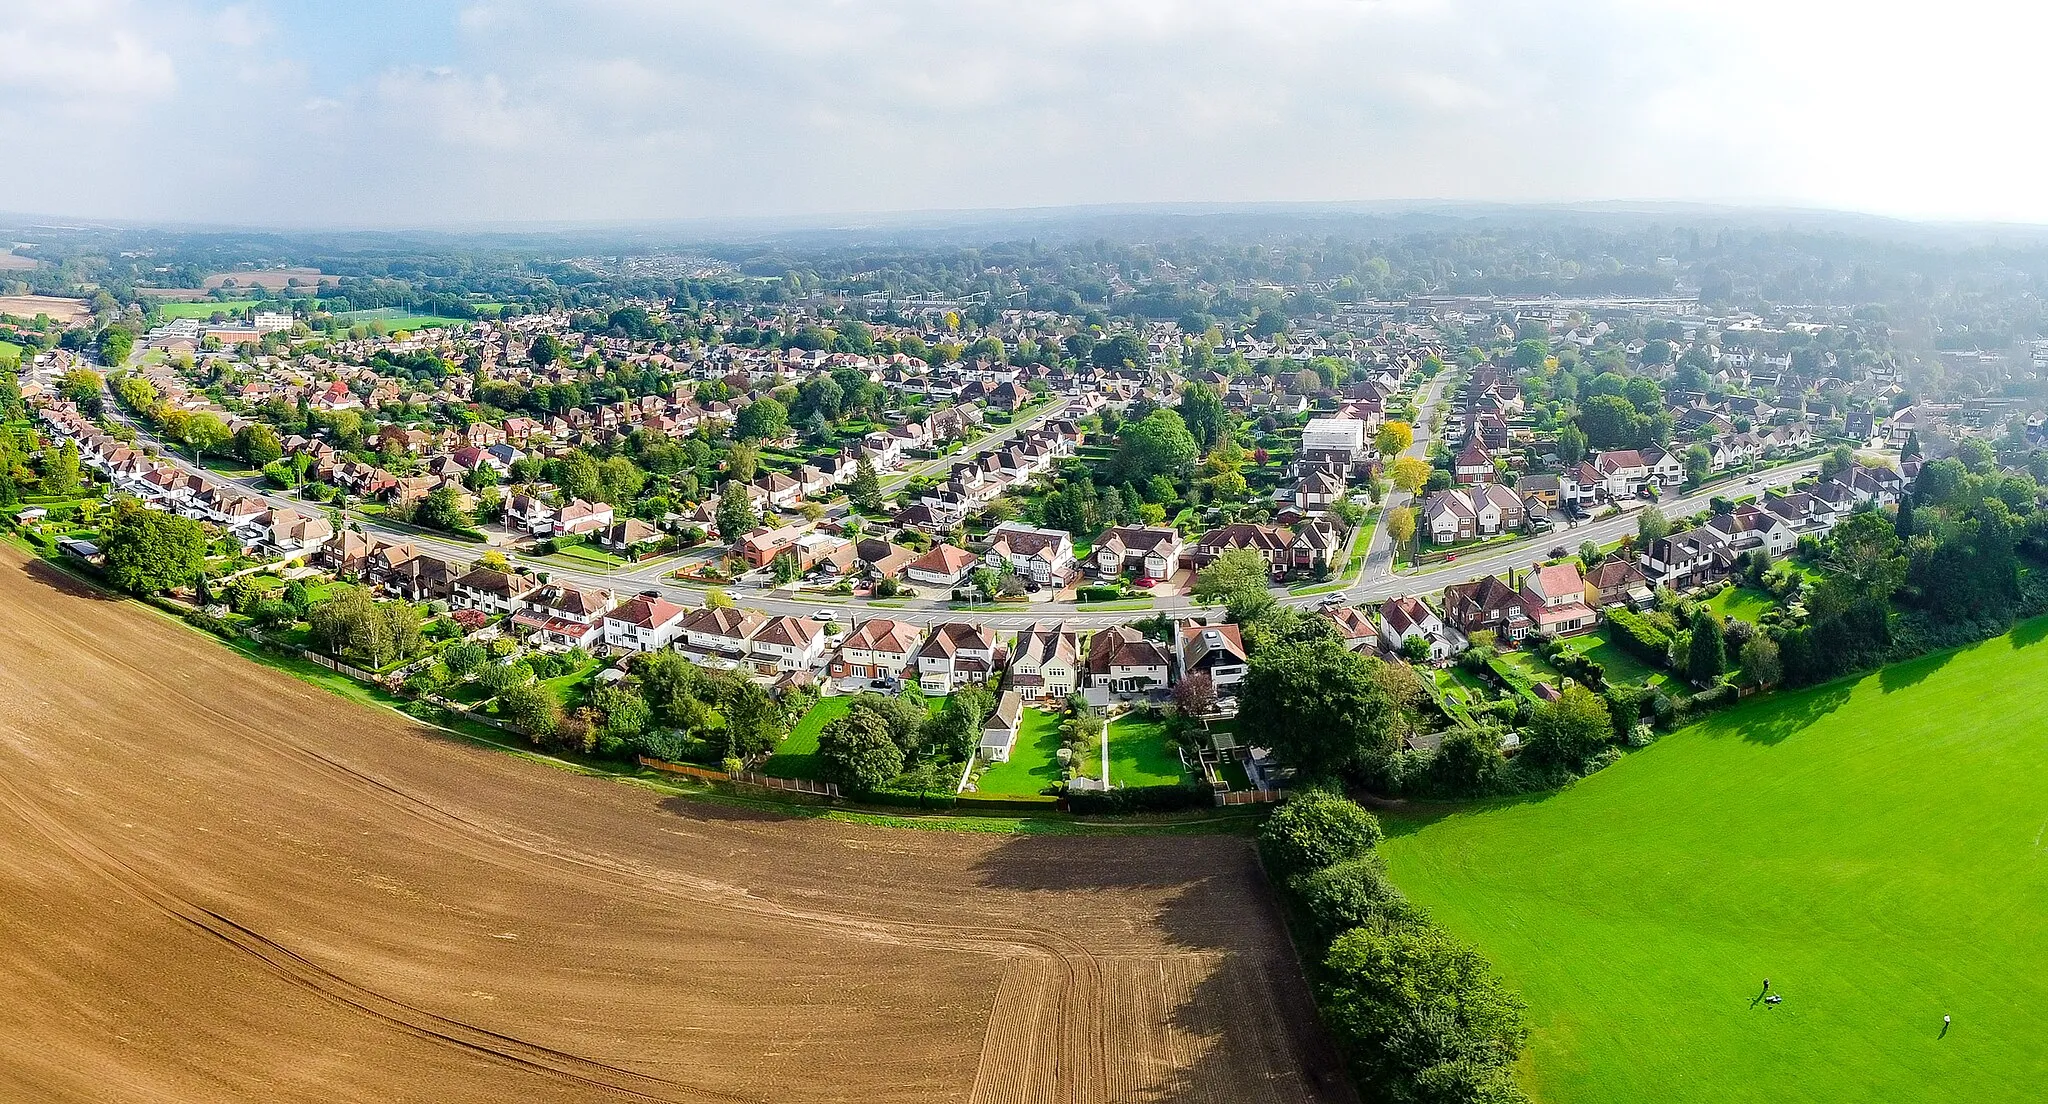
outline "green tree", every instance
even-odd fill
[[[1224,437],[1228,431],[1227,418],[1222,401],[1214,388],[1203,382],[1191,382],[1183,386],[1178,413],[1199,450],[1206,451]]]
[[[871,792],[903,772],[904,754],[883,718],[868,709],[854,709],[826,724],[819,737],[819,754],[825,777],[854,792]]]
[[[1742,646],[1740,656],[1741,668],[1751,683],[1760,688],[1768,688],[1777,684],[1783,677],[1779,646],[1768,636],[1758,633]]]
[[[268,426],[260,423],[252,423],[236,431],[233,440],[233,448],[236,455],[251,467],[261,468],[282,458],[283,450],[275,431]]]
[[[775,440],[781,438],[788,430],[788,410],[780,401],[764,396],[742,408],[736,418],[734,432],[737,438],[743,440]]]
[[[1144,482],[1155,477],[1177,478],[1185,472],[1199,454],[1197,443],[1178,413],[1163,408],[1154,410],[1142,419],[1125,424],[1119,438],[1119,447],[1112,461],[1113,476],[1120,481]]]
[[[1377,770],[1396,751],[1398,727],[1395,706],[1376,673],[1381,661],[1348,650],[1328,637],[1303,642],[1281,641],[1266,645],[1253,654],[1247,675],[1240,688],[1240,730],[1251,746],[1269,747],[1312,779],[1338,776],[1347,772]]]
[[[871,513],[879,512],[883,505],[882,493],[877,472],[871,461],[864,453],[857,462],[855,477],[848,484],[848,500],[859,510]]]
[[[1696,443],[1690,446],[1685,453],[1684,462],[1687,483],[1691,486],[1697,486],[1703,483],[1710,477],[1712,470],[1711,454],[1705,445]]]
[[[742,680],[735,685],[724,703],[724,756],[748,760],[767,754],[788,734],[788,724],[781,708],[765,688],[751,681]]]
[[[1464,1102],[1502,1104],[1523,1099],[1511,1082],[1511,1071],[1526,1037],[1521,1001],[1502,985],[1484,958],[1434,925],[1417,925],[1384,932],[1361,926],[1336,938],[1325,957],[1324,1006],[1328,1022],[1351,1060],[1363,1098],[1429,1104]]]
[[[1720,620],[1713,612],[1703,606],[1695,613],[1687,653],[1687,672],[1689,680],[1696,685],[1712,685],[1727,669],[1726,639]]]
[[[461,491],[452,485],[443,484],[428,493],[422,500],[415,516],[420,523],[450,531],[466,530],[473,522]]]
[[[101,544],[107,577],[118,588],[139,595],[159,593],[194,583],[204,569],[207,543],[203,528],[197,521],[161,511],[145,509],[128,499],[117,504],[112,522],[103,528]]]
[[[1525,754],[1548,766],[1575,772],[1583,769],[1588,760],[1610,741],[1613,735],[1611,716],[1605,701],[1584,686],[1574,684],[1565,688],[1557,700],[1537,704],[1524,731]]]
[[[761,516],[754,506],[745,488],[737,483],[728,483],[721,494],[715,514],[715,519],[721,539],[728,543],[736,543],[747,533],[761,525]]]
[[[538,743],[555,735],[562,723],[562,708],[559,701],[545,683],[537,681],[526,681],[511,687],[498,697],[500,713],[517,728],[527,733],[530,739]]]
[[[1641,510],[1638,517],[1638,539],[1644,545],[1669,535],[1670,530],[1669,522],[1659,508],[1650,504]]]
[[[1384,835],[1376,816],[1347,798],[1328,790],[1312,789],[1295,793],[1270,815],[1260,829],[1260,849],[1267,862],[1281,878],[1306,873],[1363,856],[1374,849]]]
[[[1246,589],[1254,589],[1262,593],[1267,592],[1270,577],[1268,561],[1257,550],[1237,547],[1226,551],[1197,573],[1193,593],[1198,600],[1208,603],[1227,601],[1234,595]]]

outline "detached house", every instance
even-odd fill
[[[1238,626],[1234,624],[1211,625],[1193,622],[1179,626],[1176,633],[1175,665],[1177,678],[1183,680],[1198,674],[1208,674],[1220,697],[1234,696],[1234,687],[1243,680],[1248,669],[1248,658]]]
[[[1008,521],[991,531],[991,544],[984,558],[989,566],[998,568],[1006,564],[1020,576],[1042,585],[1063,586],[1073,578],[1075,566],[1071,536],[1064,531],[1039,529]]]
[[[1058,624],[1036,623],[1019,636],[1012,654],[1008,671],[1008,686],[1026,701],[1050,700],[1060,701],[1072,694],[1079,685],[1080,651],[1077,634]]]
[[[782,615],[769,618],[754,634],[749,642],[752,657],[758,661],[772,665],[778,670],[787,672],[808,670],[817,665],[823,656],[826,638],[821,626],[809,618]]]
[[[688,614],[682,622],[680,648],[709,657],[717,657],[732,661],[743,659],[747,653],[749,641],[764,621],[761,615],[732,608],[704,608]]]
[[[613,596],[607,591],[550,582],[538,588],[522,599],[520,611],[514,615],[513,624],[536,642],[563,647],[590,647],[601,638],[601,618],[613,606]]]
[[[540,585],[534,576],[516,569],[509,571],[479,566],[460,576],[453,583],[450,598],[451,606],[458,609],[476,609],[491,614],[509,614],[520,608],[524,598]]]
[[[1589,631],[1598,623],[1594,610],[1586,603],[1586,585],[1575,560],[1534,569],[1525,578],[1522,590],[1525,606],[1533,631],[1546,636],[1566,636]]]
[[[1140,575],[1158,579],[1169,578],[1179,567],[1184,548],[1182,535],[1172,527],[1115,526],[1105,531],[1096,542],[1092,558],[1096,574],[1103,578],[1114,578],[1128,571],[1137,571]]]
[[[943,695],[967,685],[984,682],[1002,668],[1005,654],[995,630],[987,626],[955,622],[937,625],[917,653],[917,671],[921,691],[928,695]]]
[[[1450,647],[1443,623],[1436,613],[1420,600],[1409,595],[1387,600],[1380,609],[1380,631],[1383,651],[1397,654],[1402,653],[1408,640],[1418,638],[1427,642],[1429,659],[1440,660],[1449,657]]]
[[[607,503],[591,503],[578,498],[562,508],[554,518],[550,530],[552,535],[557,536],[595,533],[610,527],[614,521],[614,509]]]
[[[602,621],[603,642],[612,647],[640,652],[652,652],[669,646],[681,632],[681,625],[688,612],[685,608],[661,597],[635,596],[618,608],[606,613]]]
[[[1091,640],[1086,661],[1087,683],[1090,688],[1117,694],[1138,693],[1164,688],[1169,682],[1171,661],[1165,648],[1130,626],[1113,626],[1099,631]]]
[[[949,544],[939,544],[910,562],[903,573],[911,584],[938,587],[956,587],[966,579],[980,562],[972,553]]]
[[[864,622],[846,636],[828,670],[829,677],[863,679],[901,678],[905,670],[913,661],[922,636],[916,626],[883,618],[875,618]]]

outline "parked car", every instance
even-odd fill
[[[1140,588],[1149,589],[1157,585],[1157,580],[1150,576],[1143,576],[1135,580],[1135,585]]]

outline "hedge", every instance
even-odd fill
[[[1608,623],[1612,626],[1617,643],[1636,654],[1638,658],[1657,667],[1664,667],[1670,658],[1671,637],[1647,617],[1618,606],[1607,611]]]
[[[1203,807],[1214,804],[1213,792],[1208,787],[1182,783],[1156,786],[1120,788],[1104,791],[1070,791],[1066,796],[1067,810],[1077,814],[1113,814],[1174,811]]]

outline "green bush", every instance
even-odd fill
[[[1384,932],[1427,921],[1426,911],[1406,900],[1386,877],[1383,862],[1376,854],[1369,854],[1292,878],[1290,887],[1319,944],[1327,944],[1348,930],[1365,927]]]
[[[1672,638],[1645,616],[1618,606],[1607,611],[1607,617],[1617,643],[1650,665],[1661,668],[1667,663]]]
[[[1375,816],[1347,798],[1327,791],[1310,790],[1296,794],[1270,814],[1260,831],[1261,852],[1276,875],[1285,879],[1359,857],[1372,850],[1384,835]]]

